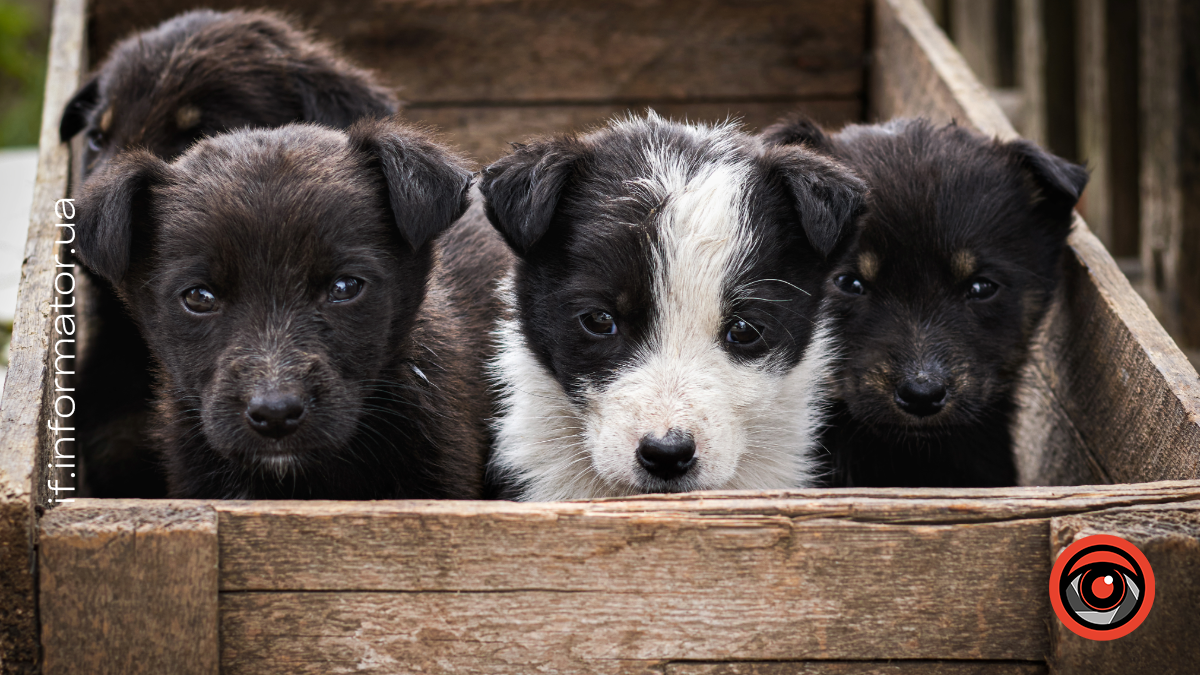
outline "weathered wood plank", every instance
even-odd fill
[[[1110,149],[1110,118],[1107,39],[1106,41],[1106,0],[1076,0],[1078,66],[1077,85],[1079,149],[1080,160],[1087,162],[1091,176],[1079,209],[1085,213],[1093,233],[1103,243],[1111,247],[1113,239],[1112,214],[1112,159]]]
[[[1191,44],[1195,31],[1200,30],[1200,13],[1191,4],[1174,0],[1155,0],[1141,4],[1141,144],[1142,238],[1140,255],[1145,274],[1142,291],[1150,306],[1169,331],[1191,349],[1200,347],[1200,244],[1200,134],[1196,130],[1195,118],[1200,112],[1200,50]]]
[[[693,103],[650,102],[642,105],[503,106],[451,107],[425,107],[418,105],[410,107],[404,112],[408,118],[426,122],[446,131],[446,136],[462,150],[483,164],[496,160],[510,149],[509,143],[525,141],[532,136],[585,129],[602,123],[613,116],[628,112],[641,113],[650,107],[662,116],[693,121],[716,122],[738,117],[751,131],[771,124],[787,113],[798,110],[811,116],[830,128],[838,128],[848,123],[862,121],[862,102],[857,98],[802,100],[777,102]]]
[[[356,61],[376,69],[410,102],[464,105],[475,102],[597,102],[633,100],[740,98],[807,95],[818,96],[861,94],[866,33],[866,0],[760,0],[750,3],[715,0],[623,0],[600,3],[583,0],[398,0],[386,2],[375,0],[297,0],[286,7],[325,37],[337,40]],[[97,0],[92,15],[93,58],[100,60],[114,40],[133,30],[151,26],[180,10],[178,3],[149,4],[139,0]],[[245,5],[240,0],[218,0],[204,4],[218,10]]]
[[[1071,252],[1064,264],[1067,302],[1052,311],[1041,341],[1029,364],[1049,387],[1043,401],[1061,407],[1061,414],[1020,418],[1018,435],[1026,445],[1079,439],[1085,445],[1069,450],[1073,454],[1098,461],[1103,474],[1116,481],[1131,482],[1200,476],[1200,377],[1124,277],[1109,254],[1078,218],[1069,242]],[[924,115],[942,123],[955,119],[1001,138],[1014,138],[1014,130],[916,0],[880,0],[876,6],[876,65],[872,76],[870,116]],[[1022,480],[1038,484],[1048,479],[1044,475],[1022,476]]]
[[[1023,136],[1048,148],[1047,57],[1047,35],[1044,17],[1044,0],[1018,0],[1015,4],[1016,22],[1016,43],[1014,52],[1016,83],[1023,95],[1020,130]]]
[[[43,659],[42,670],[45,675],[81,673],[111,674],[218,673],[218,566],[217,519],[214,509],[204,504],[150,503],[144,506],[119,509],[59,507],[42,518],[39,561]]]
[[[436,672],[502,672],[520,664],[568,671],[599,660],[927,658],[1037,659],[1049,648],[1043,617],[1050,610],[1043,583],[1049,571],[1045,520],[950,526],[894,526],[814,520],[795,523],[782,518],[668,518],[661,516],[592,517],[555,521],[479,519],[388,518],[369,531],[344,522],[324,534],[343,533],[339,548],[344,554],[352,538],[384,538],[394,554],[386,570],[341,569],[350,584],[364,588],[384,574],[412,591],[226,592],[221,594],[223,664],[270,659],[277,672],[311,672],[312,664],[362,667],[367,645],[373,659]],[[313,552],[331,567],[337,562]]]
[[[665,675],[1041,675],[1047,672],[1046,664],[1034,662],[994,661],[940,661],[897,660],[893,661],[835,661],[728,663],[668,663],[665,668]]]
[[[882,120],[897,116],[923,116],[941,124],[954,120],[1005,138],[1015,137],[1016,133],[1000,108],[973,74],[961,55],[934,22],[919,0],[876,0],[874,16],[874,51],[870,73],[868,118]]]
[[[994,88],[1001,86],[999,32],[997,28],[998,0],[951,0],[951,33],[958,49],[976,77],[985,87]]]
[[[33,527],[35,505],[44,503],[46,490],[41,469],[45,449],[48,394],[48,348],[55,247],[55,201],[67,195],[69,152],[57,139],[58,114],[48,112],[41,121],[39,161],[10,351],[10,358],[0,411],[0,671],[7,673],[33,673],[37,671],[37,627],[33,553],[36,537]],[[82,65],[84,37],[84,0],[58,0],[54,11],[44,103],[46,111],[59,111],[77,86]]]
[[[1200,505],[1184,505],[1135,507],[1053,519],[1051,526],[1051,561],[1074,541],[1095,534],[1112,534],[1130,541],[1145,554],[1154,572],[1156,587],[1154,604],[1142,625],[1121,639],[1108,641],[1093,641],[1074,635],[1055,618],[1053,622],[1055,672],[1098,675],[1135,673],[1192,673],[1200,660],[1200,625],[1196,621],[1196,608],[1200,606]]]

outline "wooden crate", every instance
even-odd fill
[[[811,490],[771,493],[705,493],[580,503],[430,502],[247,502],[84,500],[50,509],[47,486],[54,387],[51,332],[57,199],[70,194],[70,150],[57,140],[58,114],[88,68],[122,33],[151,25],[190,6],[186,1],[59,0],[55,13],[39,170],[2,415],[0,443],[0,662],[5,672],[86,673],[507,673],[814,674],[895,673],[1190,672],[1200,660],[1200,501],[1200,379],[1081,220],[1071,236],[1063,292],[1046,320],[1026,375],[1018,435],[1022,483],[1044,487],[980,490]],[[917,0],[301,0],[285,7],[403,89],[410,116],[435,122],[483,162],[529,134],[592,123],[627,108],[653,107],[664,114],[709,119],[735,114],[760,127],[788,109],[804,108],[830,124],[911,114],[964,124],[1007,139],[1015,132]],[[1064,630],[1050,611],[1047,581],[1054,555],[1082,535],[1115,533],[1140,545],[1154,567],[1160,591],[1144,626],[1114,642],[1087,642]]]

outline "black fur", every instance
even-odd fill
[[[637,229],[624,224],[653,222],[658,206],[630,197],[629,181],[649,174],[642,162],[645,143],[675,144],[696,168],[713,159],[714,149],[694,140],[681,126],[660,122],[648,124],[646,132],[603,130],[584,136],[560,136],[532,141],[484,169],[480,183],[489,219],[517,254],[516,303],[529,344],[568,394],[576,395],[587,382],[612,376],[646,341],[657,302],[650,291],[655,228]],[[761,148],[749,141],[735,151],[755,158],[754,197],[746,199],[757,247],[753,266],[744,271],[744,279],[728,279],[728,290],[755,279],[779,280],[755,288],[756,300],[728,300],[740,316],[770,326],[767,338],[749,358],[776,351],[785,357],[780,362],[792,368],[805,353],[820,302],[826,257],[849,240],[851,222],[864,201],[861,183],[835,164],[809,154],[784,148]],[[612,308],[622,321],[620,340],[595,341],[578,329],[576,316],[592,307]]]
[[[1071,211],[1088,180],[1087,170],[1047,153],[1028,141],[1001,142],[956,126],[936,127],[922,120],[898,120],[875,126],[851,126],[829,137],[808,120],[794,118],[763,131],[766,142],[798,143],[829,153],[849,165],[871,189],[857,239],[830,278],[830,306],[843,346],[834,416],[823,440],[833,456],[835,485],[876,486],[1000,486],[1016,484],[1010,427],[1015,409],[1014,390],[1032,338],[1059,282],[1061,257],[1072,222]],[[904,387],[944,387],[945,401],[922,408]],[[985,298],[989,281],[997,285],[995,294]],[[866,293],[855,293],[855,279]]]
[[[724,237],[745,237],[745,264],[727,271],[703,270],[705,274],[719,274],[720,316],[703,329],[724,358],[781,376],[794,368],[808,352],[816,327],[826,274],[851,237],[853,219],[862,206],[865,187],[837,163],[799,148],[765,146],[733,126],[711,129],[671,122],[653,115],[622,119],[589,133],[535,139],[485,169],[480,180],[489,219],[518,255],[512,289],[515,326],[537,365],[555,380],[579,418],[609,384],[650,358],[660,346],[656,339],[665,299],[655,276],[662,272],[666,218],[676,200],[714,198],[705,209],[726,208],[726,197],[738,200]],[[637,491],[680,491],[703,485],[702,470],[667,479],[648,472],[622,488]],[[674,435],[695,440],[701,468],[711,435],[701,412],[686,420],[683,413],[672,417]],[[495,454],[512,494],[527,499],[533,489],[505,459],[520,454],[518,440],[506,446],[503,433]],[[716,168],[728,169],[732,184],[677,187]],[[761,339],[740,341],[726,339],[731,326],[742,320],[753,325]],[[554,456],[588,451],[568,448],[569,441],[550,438],[538,450]],[[590,316],[611,316],[616,329],[602,335],[585,327]],[[698,389],[689,389],[676,405],[689,410]],[[700,379],[715,371],[709,364],[690,363]],[[634,441],[627,450],[630,463],[641,447]],[[620,432],[637,436],[650,431],[631,427]],[[805,452],[803,448],[778,448],[782,452]],[[693,212],[682,212],[681,219],[698,218]],[[795,477],[778,476],[781,485]]]
[[[166,453],[172,496],[194,498],[331,498],[335,499],[480,497],[488,439],[485,421],[490,413],[482,369],[489,340],[484,320],[472,317],[473,302],[485,304],[503,257],[502,245],[477,215],[448,234],[453,245],[436,256],[431,238],[446,230],[465,209],[470,178],[461,161],[419,131],[390,120],[362,121],[344,133],[306,124],[224,134],[202,141],[170,165],[144,150],[116,157],[87,184],[79,203],[78,248],[81,259],[111,282],[129,307],[159,366],[153,435]],[[254,430],[251,399],[285,394],[305,402],[298,430],[275,439]],[[189,311],[183,299],[198,286],[216,295],[215,312]],[[332,302],[332,284],[347,277],[363,280],[361,292],[347,301]],[[291,458],[284,470],[273,468],[272,458]]]
[[[295,121],[312,121],[343,128],[360,118],[389,116],[398,108],[394,94],[375,83],[373,76],[341,59],[329,46],[316,41],[280,16],[264,11],[199,11],[188,12],[120,42],[64,109],[59,132],[64,142],[83,132],[87,139],[82,152],[80,176],[84,181],[120,152],[139,147],[161,158],[173,159],[202,137],[237,128],[275,126]],[[149,351],[110,284],[101,279],[127,263],[127,251],[115,250],[95,261],[107,271],[83,269],[80,296],[88,330],[80,349],[78,434],[83,476],[82,495],[100,497],[162,497],[166,492],[165,479],[145,432],[151,412],[152,383]]]

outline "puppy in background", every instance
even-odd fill
[[[399,107],[393,94],[376,83],[372,75],[350,64],[329,47],[273,13],[262,11],[198,11],[188,12],[120,42],[64,108],[59,134],[65,142],[82,133],[86,139],[76,177],[85,181],[121,151],[139,147],[167,160],[177,157],[199,139],[231,129],[278,126],[296,121],[311,121],[343,129],[360,118],[388,117]],[[146,434],[151,415],[152,383],[147,346],[112,288],[86,269],[81,294],[86,319],[80,345],[78,435],[85,495],[97,497],[162,497],[166,491],[164,477]]]
[[[505,255],[502,242],[486,230],[453,232],[454,249],[440,252],[433,241],[465,211],[471,177],[462,161],[423,132],[391,120],[360,121],[346,133],[310,124],[232,132],[201,140],[172,164],[142,150],[118,155],[89,181],[80,200],[77,249],[82,260],[115,288],[131,312],[158,366],[153,437],[166,456],[171,496],[190,498],[478,498],[481,494],[490,415],[484,370],[489,340],[487,310],[472,305],[490,294],[499,269],[489,250]]]
[[[1034,334],[1060,281],[1060,262],[1072,222],[1072,211],[1089,178],[1086,169],[1049,154],[1027,140],[999,141],[954,125],[939,127],[918,119],[900,119],[879,125],[852,125],[830,136],[805,118],[792,118],[763,131],[763,142],[774,147],[806,147],[846,162],[871,189],[856,242],[830,277],[830,316],[844,355],[836,380],[835,413],[822,441],[832,453],[835,484],[859,486],[1007,486],[1017,482],[1010,428],[1015,411],[1014,391]]]
[[[669,122],[653,114],[618,120],[588,134],[536,139],[485,169],[480,184],[489,219],[517,254],[515,272],[508,283],[509,316],[501,322],[495,372],[502,398],[492,468],[509,496],[524,500],[581,499],[706,489],[765,489],[808,486],[816,464],[811,454],[823,416],[820,402],[833,351],[831,338],[819,315],[832,256],[841,253],[863,201],[864,185],[836,163],[797,146],[767,147],[732,124],[709,126]]]

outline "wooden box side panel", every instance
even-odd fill
[[[534,135],[590,127],[616,114],[653,108],[661,114],[692,120],[717,121],[739,116],[752,128],[762,127],[797,107],[834,126],[861,119],[867,28],[867,0],[758,0],[752,4],[722,0],[619,0],[608,2],[581,0],[347,0],[296,0],[270,3],[339,45],[357,63],[375,69],[406,103],[406,116],[444,128],[455,143],[481,161],[496,159],[512,143]],[[193,5],[189,2],[144,3],[140,0],[96,0],[89,21],[92,63],[99,63],[116,40],[136,30],[145,29]],[[245,6],[237,0],[217,0],[203,5],[217,10]]]
[[[1117,268],[1114,260],[1078,218],[1064,263],[1064,293],[1049,314],[1036,341],[1026,374],[1023,407],[1016,428],[1019,470],[1024,484],[1083,484],[1099,482],[1137,482],[1200,477],[1200,377]],[[917,0],[879,0],[875,6],[875,54],[870,83],[871,117],[924,116],[943,123],[955,120],[1002,139],[1016,138],[1015,130]]]
[[[36,536],[33,524],[35,506],[46,502],[48,488],[44,471],[51,433],[47,426],[55,399],[51,331],[55,276],[55,258],[60,255],[55,224],[64,222],[55,212],[55,201],[68,196],[69,149],[58,141],[58,114],[78,85],[84,51],[84,0],[57,0],[53,19],[37,173],[10,350],[10,362],[0,406],[0,673],[37,673],[38,631],[33,567]],[[64,353],[73,354],[72,345],[64,344]],[[71,284],[64,280],[61,287],[69,288]],[[72,370],[68,359],[63,369]],[[63,411],[72,409],[64,402]]]

